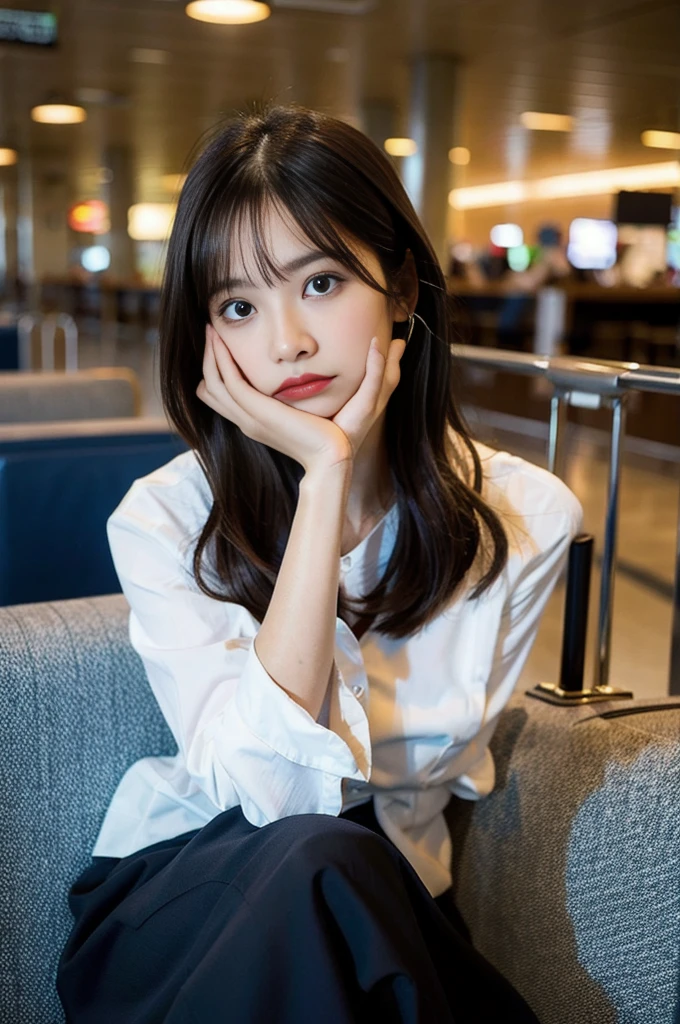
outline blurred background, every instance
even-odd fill
[[[119,487],[154,464],[130,461],[131,435],[156,443],[164,430],[156,372],[157,318],[164,252],[179,189],[201,135],[223,118],[256,101],[296,102],[339,116],[366,133],[389,154],[432,238],[449,280],[460,344],[544,358],[566,356],[644,366],[680,381],[680,4],[673,0],[391,0],[197,0],[64,0],[47,5],[35,1],[0,8],[0,423],[0,450],[28,453],[22,494],[37,486],[36,445],[74,449],[106,430],[91,423],[126,419],[127,463]],[[627,395],[618,524],[618,556],[612,632],[611,681],[642,696],[669,693],[676,581],[680,423],[680,395],[635,391]],[[468,418],[478,437],[546,466],[551,387],[542,376],[521,376],[469,361],[461,363],[461,389]],[[586,507],[586,528],[596,537],[595,588],[603,544],[612,412],[607,402],[579,402],[566,409],[564,477]],[[28,521],[14,484],[6,483],[17,523],[0,540],[16,578],[0,590],[0,604],[104,592],[118,587],[109,567],[96,579],[72,582],[74,555],[70,547],[62,569],[32,566],[29,588],[19,538]],[[523,682],[555,677],[558,671],[563,588],[557,589]],[[88,533],[79,518],[91,479],[55,476],[52,493],[30,498],[31,508],[53,509],[56,493],[67,500],[62,521],[77,524],[76,546]],[[592,664],[597,600],[592,597],[587,675]],[[94,556],[83,547],[84,574]]]

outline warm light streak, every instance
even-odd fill
[[[0,148],[0,166],[11,166],[17,163],[18,158],[18,154],[16,150],[9,148]]]
[[[551,199],[616,193],[621,190],[638,190],[676,187],[680,186],[680,162],[670,161],[664,163],[640,165],[556,176],[526,181],[512,181],[452,190],[449,195],[449,204],[456,209],[472,209]]]
[[[194,19],[215,24],[245,24],[259,22],[268,18],[271,13],[269,5],[258,0],[194,0],[187,4],[185,9],[188,16]]]
[[[641,140],[645,146],[655,148],[676,149],[680,149],[680,133],[665,131],[648,130],[642,133]]]
[[[384,141],[384,149],[390,155],[398,157],[404,157],[414,155],[417,151],[417,145],[415,141],[409,138],[404,138],[396,137],[394,138],[389,138]]]
[[[526,199],[526,183],[519,181],[509,181],[505,182],[473,187],[454,189],[449,194],[449,203],[456,209],[491,207],[521,202]]]
[[[573,129],[573,123],[574,119],[568,115],[564,115],[535,112],[525,112],[520,115],[520,120],[523,126],[531,130],[546,131],[557,131],[568,132]]]
[[[57,103],[49,103],[34,107],[31,111],[31,118],[37,123],[64,124],[80,123],[85,121],[87,117],[86,111],[83,107],[69,104]]]

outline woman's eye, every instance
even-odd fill
[[[227,320],[236,320],[245,319],[250,315],[253,310],[252,304],[241,300],[237,300],[227,304],[222,312]]]
[[[320,274],[312,278],[306,285],[304,295],[325,295],[332,291],[340,279],[337,276],[329,274]]]

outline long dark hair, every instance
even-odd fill
[[[230,252],[243,222],[252,228],[259,269],[267,282],[282,277],[264,242],[263,221],[272,204],[288,212],[312,244],[372,287],[395,299],[397,276],[410,250],[420,283],[414,332],[401,361],[401,380],[388,402],[385,424],[387,452],[399,519],[394,549],[378,585],[357,604],[338,595],[338,616],[354,610],[378,622],[375,629],[396,639],[413,634],[443,610],[471,568],[478,552],[485,557],[470,597],[477,598],[497,579],[507,560],[508,541],[500,520],[482,498],[482,465],[456,401],[457,368],[450,349],[453,327],[445,280],[429,240],[388,158],[364,134],[340,120],[298,107],[277,107],[239,116],[218,131],[195,162],[182,189],[168,249],[160,313],[161,394],[168,417],[198,457],[211,487],[213,504],[193,553],[193,571],[200,590],[214,598],[243,605],[261,623],[269,605],[295,512],[302,467],[292,459],[248,437],[196,397],[202,369],[209,301],[229,274]],[[347,241],[356,238],[376,254],[387,282],[386,288],[367,273]],[[469,454],[469,460],[455,455],[457,448]]]

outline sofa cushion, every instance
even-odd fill
[[[136,374],[127,367],[104,367],[68,372],[20,372],[0,373],[0,423],[52,422],[62,420],[113,418],[139,415],[141,406],[141,388]]]
[[[679,976],[680,914],[680,700],[671,698],[653,702],[629,701],[562,709],[517,693],[504,713],[492,743],[498,770],[497,787],[488,798],[469,806],[456,799],[448,810],[454,838],[455,896],[477,946],[522,992],[543,1024],[672,1023]]]
[[[3,808],[0,859],[0,1020],[21,1024],[55,1024],[64,1019],[54,985],[58,958],[73,924],[67,904],[68,888],[87,864],[106,808],[126,768],[144,755],[173,753],[176,747],[148,685],[143,667],[128,641],[128,606],[121,594],[89,600],[0,608],[0,801]]]

